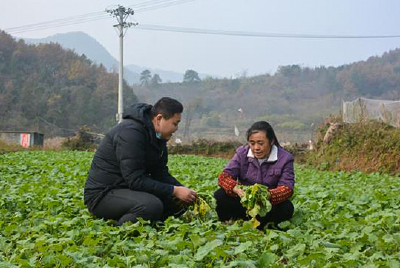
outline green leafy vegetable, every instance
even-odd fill
[[[211,208],[204,219],[193,214],[189,220],[182,216],[178,218],[169,217],[163,225],[157,225],[141,220],[134,224],[127,223],[118,228],[109,222],[93,217],[83,205],[83,190],[93,153],[83,152],[46,152],[29,151],[0,155],[0,267],[198,267],[400,267],[400,178],[376,173],[371,174],[339,172],[322,172],[296,166],[296,194],[292,200],[296,209],[293,218],[281,224],[288,231],[284,232],[268,229],[261,233],[253,228],[250,221],[237,221],[230,224],[219,223],[215,210],[215,199],[211,196],[218,188],[217,177],[228,160],[184,155],[171,155],[169,161],[170,172],[185,185],[198,191],[199,195]],[[201,206],[198,202],[197,211],[204,211]],[[193,212],[194,206],[187,211]]]
[[[257,215],[263,217],[271,210],[272,206],[269,200],[270,194],[267,187],[259,184],[255,184],[251,186],[240,186],[238,187],[244,191],[243,197],[242,195],[241,200],[241,204],[246,208],[246,212],[251,218],[252,226],[255,228],[259,226],[260,222],[256,219]]]

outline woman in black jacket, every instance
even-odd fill
[[[182,213],[179,206],[173,201],[175,197],[183,202],[190,203],[196,199],[197,195],[195,191],[185,187],[169,174],[167,165],[168,157],[166,143],[177,129],[180,122],[183,109],[182,104],[176,100],[164,96],[153,106],[142,103],[135,104],[127,108],[122,116],[124,120],[109,131],[100,144],[94,156],[88,178],[85,185],[84,194],[84,201],[90,212],[100,218],[116,220],[119,226],[128,221],[136,222],[139,217],[152,221],[163,220],[172,215],[178,215]]]

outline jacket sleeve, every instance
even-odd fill
[[[276,188],[268,190],[270,194],[270,201],[272,205],[275,205],[281,203],[285,201],[291,196],[292,196],[293,192],[289,187],[281,185]]]
[[[234,187],[239,184],[238,180],[237,180],[240,174],[241,162],[240,154],[239,152],[242,148],[243,147],[239,147],[236,151],[235,155],[232,158],[226,166],[223,171],[218,177],[218,183],[221,188],[223,188],[228,195],[235,197],[238,195],[233,192]]]
[[[283,167],[281,177],[278,182],[278,186],[286,186],[292,190],[293,192],[294,188],[295,181],[294,168],[294,159],[292,155],[289,155]]]
[[[218,183],[221,188],[225,190],[225,191],[229,196],[236,197],[237,195],[237,194],[233,192],[233,188],[240,183],[236,182],[234,178],[227,173],[226,172],[222,172],[218,177]]]
[[[289,199],[293,194],[295,180],[294,169],[294,160],[293,155],[289,154],[286,159],[282,170],[282,174],[280,179],[279,179],[277,187],[269,190],[271,196],[270,197],[270,201],[272,205],[275,205],[283,202]]]
[[[241,161],[240,156],[238,152],[240,148],[236,151],[236,153],[235,154],[226,166],[223,171],[225,173],[230,175],[235,181],[239,176],[240,175]]]
[[[120,170],[123,178],[128,185],[129,189],[147,192],[160,197],[167,197],[173,194],[173,185],[155,180],[146,175],[145,168],[145,152],[146,148],[145,143],[147,139],[145,131],[134,128],[128,128],[122,130],[115,138],[116,155],[120,165]]]
[[[163,181],[169,184],[176,186],[183,186],[178,180],[169,173],[168,168],[166,165],[163,169],[163,176],[162,174]]]
[[[169,173],[169,170],[167,165],[168,163],[168,152],[166,148],[165,149],[165,156],[163,156],[163,162],[162,169],[158,172],[154,174],[154,177],[159,178],[164,182],[175,186],[183,186],[178,180]]]

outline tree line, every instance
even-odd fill
[[[156,73],[152,75],[150,70],[146,69],[147,70],[143,70],[140,74],[140,85],[143,86],[148,86],[155,87],[159,86],[162,82],[160,75]],[[189,83],[198,82],[201,80],[198,73],[194,70],[188,69],[183,76],[183,82],[185,83]]]

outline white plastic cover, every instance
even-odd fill
[[[400,101],[380,100],[368,99],[362,97],[350,102],[343,101],[343,121],[346,123],[353,123],[360,122],[364,120],[375,120],[382,121],[395,127],[400,128]]]

